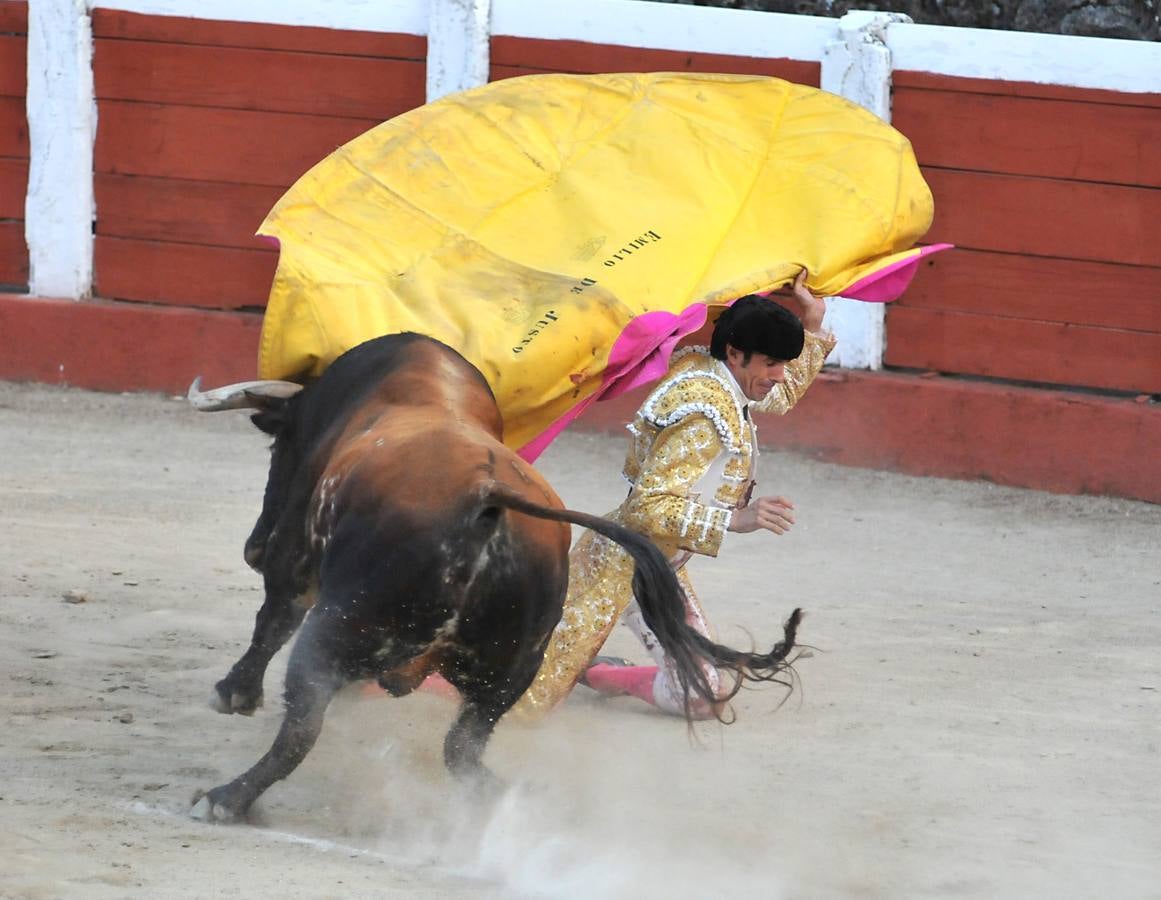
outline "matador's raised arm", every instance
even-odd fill
[[[791,409],[804,394],[822,367],[827,356],[836,344],[836,339],[828,332],[821,335],[806,331],[803,350],[797,358],[786,365],[784,383],[775,385],[764,399],[751,404],[751,409],[757,412],[784,415]]]

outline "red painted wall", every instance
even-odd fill
[[[202,375],[209,386],[254,378],[261,315],[100,300],[72,301],[0,294],[0,331],[4,353],[0,354],[0,378],[79,386],[105,391],[140,390],[183,393],[195,376]]]
[[[27,3],[4,0],[0,4],[0,290],[27,291],[28,277],[28,253],[24,238],[24,201],[27,189],[29,152],[25,105],[26,81]]]
[[[549,40],[496,36],[491,39],[490,80],[544,72],[558,72],[587,74],[629,72],[694,72],[762,75],[776,77],[817,87],[820,76],[820,64],[784,59],[756,58],[704,53],[612,46],[561,40]]]
[[[95,293],[104,298],[216,309],[261,309],[264,305],[276,262],[275,251],[253,235],[271,206],[300,175],[340,145],[382,121],[424,103],[425,37],[145,16],[98,8],[93,14],[95,88],[98,102],[98,127],[94,165],[96,198]]]
[[[1161,208],[1161,95],[1134,96],[898,72],[895,78],[895,122],[912,140],[936,198],[937,216],[929,239],[953,241],[961,249],[934,257],[888,314],[888,373],[825,373],[794,415],[762,423],[763,442],[839,462],[1071,492],[1107,493],[1161,502],[1161,404],[1117,397],[1117,392],[1161,393],[1161,244],[1156,240]],[[107,389],[182,390],[199,373],[211,384],[253,378],[261,316],[276,257],[252,234],[284,189],[337,146],[381,121],[423,103],[425,38],[155,17],[100,9],[93,11],[94,71],[99,112],[96,154],[96,301],[73,302],[0,294],[0,376]],[[492,79],[537,72],[686,71],[757,73],[818,85],[818,64],[501,37],[492,44]],[[28,153],[24,108],[26,4],[0,0],[0,289],[26,291],[28,262],[22,222]],[[620,431],[640,394],[596,405],[579,426]],[[1106,392],[1106,396],[1025,386],[990,379],[1077,386]],[[922,377],[915,368],[967,377]]]
[[[309,167],[343,143],[384,120],[424,103],[426,41],[424,37],[159,17],[96,8],[92,13],[95,87],[98,107],[94,176],[97,211],[94,256],[96,301],[72,302],[0,294],[0,376],[107,389],[183,390],[198,373],[210,383],[254,378],[259,328],[277,254],[253,235],[275,200]],[[24,103],[24,40],[3,32],[26,30],[26,5],[0,1],[0,290],[26,289],[28,266],[22,220],[28,156]]]
[[[957,251],[932,257],[911,289],[888,309],[886,363],[890,366],[1127,392],[1161,393],[1161,94],[1137,95],[898,72],[894,74],[893,123],[911,139],[935,198],[936,218],[927,239],[956,243]]]
[[[918,475],[982,480],[1055,492],[1105,494],[1161,503],[1161,405],[1058,390],[892,372],[824,370],[801,402],[786,416],[761,416],[757,423],[762,446],[800,452],[831,463],[885,469]],[[592,406],[577,424],[584,428],[620,434],[647,392],[640,390]]]

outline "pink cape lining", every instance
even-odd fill
[[[859,280],[841,292],[841,297],[869,302],[889,302],[898,298],[910,283],[916,272],[922,259],[930,255],[954,247],[948,242],[921,247],[916,254],[900,260]]]
[[[601,385],[594,393],[571,408],[534,439],[519,449],[518,454],[528,462],[534,461],[561,432],[594,402],[612,398],[660,378],[667,370],[670,357],[680,339],[702,327],[708,316],[705,304],[693,304],[677,315],[666,311],[655,311],[636,316],[624,329],[613,346]],[[918,253],[900,260],[859,280],[841,292],[842,297],[869,302],[889,302],[901,295],[914,276],[922,258],[954,246],[944,243],[921,247]]]
[[[528,462],[534,461],[565,427],[596,401],[615,397],[640,385],[651,383],[664,375],[674,348],[680,339],[698,330],[705,323],[708,312],[705,304],[693,304],[678,314],[660,310],[641,314],[630,321],[613,346],[601,385],[594,393],[571,408],[532,441],[520,448],[518,454]]]

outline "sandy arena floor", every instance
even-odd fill
[[[0,384],[0,711],[0,897],[573,898],[1161,898],[1161,507],[838,468],[771,452],[761,460],[761,489],[796,501],[800,523],[789,536],[732,536],[721,559],[695,561],[694,576],[720,637],[731,643],[768,642],[794,604],[809,610],[802,639],[820,649],[799,665],[802,687],[782,709],[775,689],[743,693],[733,727],[700,726],[692,743],[683,724],[626,699],[600,700],[582,689],[539,729],[501,722],[486,759],[515,786],[494,809],[474,809],[441,770],[440,747],[453,707],[439,698],[368,699],[351,689],[333,706],[320,744],[300,769],[259,801],[257,825],[210,826],[186,818],[192,792],[233,778],[267,749],[279,721],[281,656],[267,679],[267,707],[252,719],[217,715],[205,704],[211,687],[245,647],[261,594],[239,551],[259,508],[266,463],[265,439],[238,413],[199,415],[172,399]],[[603,513],[620,498],[621,440],[566,434],[541,465],[567,503]],[[608,650],[644,659],[628,633],[619,628]]]

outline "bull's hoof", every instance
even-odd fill
[[[263,694],[261,690],[254,693],[234,689],[224,680],[216,685],[209,701],[209,706],[217,712],[224,714],[236,714],[252,716],[258,708],[263,705]]]
[[[208,823],[234,823],[244,816],[245,810],[236,808],[229,802],[228,786],[221,786],[206,792],[200,790],[195,793],[190,811],[191,818]]]
[[[466,793],[473,801],[486,804],[491,804],[497,801],[509,791],[510,787],[509,783],[498,776],[488,768],[481,764],[470,767],[462,767],[451,772]]]

